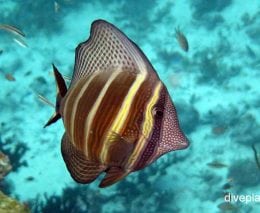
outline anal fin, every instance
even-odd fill
[[[119,167],[117,167],[113,166],[115,167],[111,167],[106,171],[106,175],[99,185],[99,187],[103,188],[111,185],[117,182],[123,178],[130,173],[126,171]]]
[[[77,150],[69,140],[65,133],[63,136],[62,140],[61,149],[63,158],[70,173],[72,177],[76,182],[81,183],[89,183],[95,180],[99,175],[102,172],[106,169],[105,166],[99,164],[99,163],[88,160],[84,154],[84,153],[79,150]]]

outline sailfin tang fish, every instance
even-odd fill
[[[95,20],[91,26],[90,37],[84,42],[79,44],[76,49],[75,64],[72,79],[68,89],[59,71],[54,66],[54,72],[58,89],[55,113],[47,123],[47,126],[62,118],[66,131],[62,139],[61,151],[68,170],[74,180],[80,183],[89,183],[95,180],[103,171],[107,174],[98,186],[106,187],[119,181],[130,173],[141,169],[149,165],[162,155],[168,152],[186,148],[188,144],[188,140],[180,129],[175,108],[166,88],[159,78],[154,69],[144,54],[135,43],[130,40],[126,35],[113,25],[103,20]]]

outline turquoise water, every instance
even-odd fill
[[[221,212],[230,208],[230,212],[260,212],[260,185],[260,171],[257,165],[260,151],[260,90],[259,81],[260,57],[260,3],[256,0],[248,1],[236,0],[214,0],[209,3],[203,0],[185,1],[154,1],[150,0],[136,1],[77,1],[71,0],[49,1],[0,1],[0,24],[8,24],[16,27],[25,33],[25,37],[0,29],[0,147],[2,152],[9,155],[13,169],[1,182],[1,190],[10,196],[28,204],[33,212],[104,212],[108,213],[125,212]],[[88,185],[81,185],[74,182],[66,169],[60,150],[60,142],[64,129],[61,120],[45,130],[43,126],[53,112],[53,108],[38,101],[37,94],[41,94],[54,103],[56,93],[51,63],[54,63],[64,75],[71,76],[73,71],[75,47],[88,38],[91,23],[97,19],[104,19],[114,24],[130,37],[144,51],[168,89],[177,109],[181,126],[191,143],[188,149],[168,153],[143,170],[131,174],[117,184],[104,189],[97,188],[102,176],[96,181]],[[183,51],[175,37],[175,28],[179,28],[189,41],[189,52]],[[225,202],[224,198],[229,192],[233,197],[232,203]],[[244,202],[242,196],[249,196],[250,202]],[[240,194],[240,201],[233,200]]]

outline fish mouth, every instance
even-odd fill
[[[190,145],[189,141],[188,143],[183,143],[179,149],[177,150],[182,150],[188,148]]]
[[[190,146],[190,142],[186,136],[184,135],[183,134],[183,139],[179,141],[176,142],[178,143],[174,142],[177,144],[177,148],[174,149],[174,151],[177,150],[182,150],[188,148]]]
[[[190,145],[190,143],[188,139],[187,138],[186,136],[185,139],[185,140],[180,142],[179,145],[178,151],[179,150],[180,150],[188,148]]]

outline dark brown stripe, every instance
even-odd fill
[[[131,130],[138,130],[138,135],[140,132],[142,123],[143,123],[144,118],[143,118],[147,104],[153,92],[154,86],[156,85],[157,79],[153,74],[147,76],[147,78],[142,84],[137,93],[137,94],[133,100],[129,114],[125,123],[122,129],[122,133],[124,137],[128,137],[130,135],[126,134]]]
[[[147,76],[148,78],[142,83],[131,104],[130,110],[127,116],[126,120],[123,125],[122,130],[119,135],[134,146],[130,146],[132,151],[135,146],[135,142],[139,140],[141,128],[143,121],[146,107],[153,93],[154,87],[158,81],[157,76],[151,74]],[[113,121],[117,115],[119,108],[117,110],[103,113],[112,116],[107,116],[101,120],[100,127],[100,134],[104,134],[104,133],[111,125]],[[109,161],[114,158],[118,153],[115,149],[110,148],[108,151],[108,155],[107,160]],[[131,154],[130,152],[125,153],[121,153],[122,156],[116,156],[117,158],[122,158],[127,159],[121,162],[125,163],[120,166],[124,167],[128,160]],[[100,140],[95,142],[93,148],[92,147],[93,152],[95,151],[99,153],[101,150],[103,144],[97,142],[104,140]],[[110,97],[110,101],[114,100],[114,97]],[[104,107],[107,109],[111,109],[111,107]],[[131,86],[131,85],[129,85],[128,92]],[[107,106],[111,106],[109,103]],[[105,104],[106,99],[103,103]],[[127,146],[125,148],[129,149]],[[113,163],[112,161],[108,163]]]
[[[99,160],[99,154],[103,146],[104,136],[107,132],[110,126],[111,126],[119,111],[122,103],[124,100],[131,86],[134,82],[137,76],[127,72],[123,72],[119,74],[115,80],[110,86],[107,91],[107,92],[100,105],[93,120],[91,128],[94,132],[90,137],[88,143],[88,147],[91,151],[91,155],[95,160]]]
[[[107,73],[100,73],[92,79],[87,88],[81,97],[78,103],[74,120],[75,120],[74,129],[74,139],[76,144],[80,149],[80,150],[84,151],[85,144],[86,142],[84,137],[85,123],[88,115],[100,93],[100,92],[109,78],[109,74]]]
[[[144,111],[153,93],[154,87],[156,83],[158,80],[155,75],[151,74],[146,77],[148,78],[142,83],[142,84],[137,93],[137,94],[133,100],[129,113],[122,129],[121,135],[128,140],[134,142],[134,147],[136,146],[135,142],[137,142],[141,136],[141,130],[144,119],[145,113]],[[128,160],[130,156],[128,156],[127,161]],[[114,154],[112,153],[108,152],[110,153],[108,154]],[[126,164],[128,162],[126,161],[125,161]],[[124,166],[126,165],[121,165]]]
[[[71,130],[72,126],[71,119],[73,103],[75,102],[75,100],[86,80],[86,79],[79,81],[76,85],[69,89],[67,95],[66,95],[64,100],[63,101],[64,104],[62,106],[62,112],[64,120],[64,125],[68,136],[70,141],[74,141],[71,139],[73,138]]]

